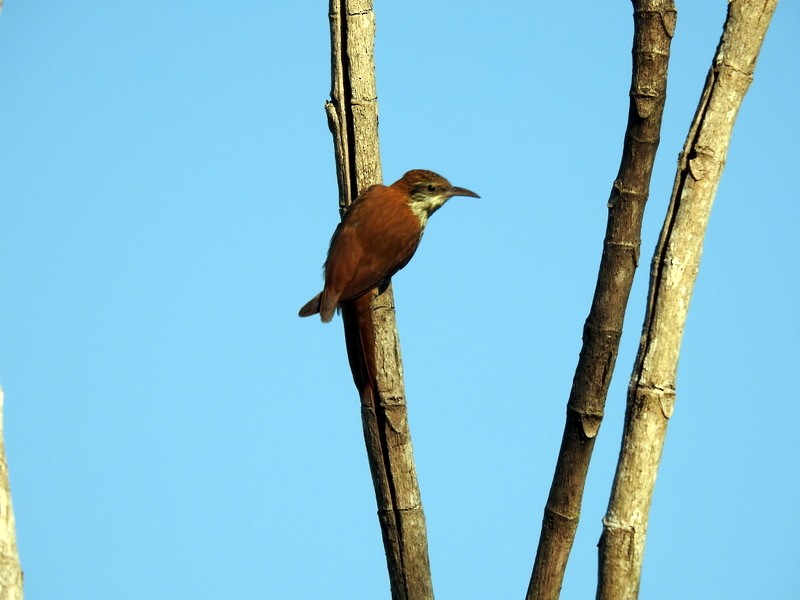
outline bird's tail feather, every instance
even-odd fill
[[[306,317],[314,315],[319,313],[321,305],[322,292],[320,292],[300,309],[298,315],[301,317]]]

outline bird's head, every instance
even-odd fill
[[[448,199],[454,196],[466,196],[478,198],[479,195],[467,189],[451,185],[447,179],[433,172],[425,170],[410,170],[395,184],[405,188],[409,198],[409,206],[424,227],[428,217],[441,207]]]

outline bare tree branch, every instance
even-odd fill
[[[363,430],[376,497],[393,598],[397,600],[421,600],[433,598],[425,521],[417,479],[409,430],[399,344],[390,284],[385,291],[366,295],[343,305],[342,312],[349,360],[355,383],[360,393]],[[332,51],[332,84],[331,99],[326,105],[329,125],[333,135],[340,192],[340,207],[343,213],[354,198],[368,187],[381,181],[374,55],[375,19],[371,0],[330,0],[330,15]]]
[[[579,519],[584,486],[595,439],[602,421],[605,402],[618,351],[626,307],[639,257],[642,220],[658,143],[665,100],[668,59],[676,18],[673,0],[633,0],[634,16],[633,63],[628,122],[619,171],[610,193],[606,234],[593,302],[584,327],[583,343],[568,402],[565,429],[543,520],[538,549],[527,594],[528,600],[558,598]]]
[[[20,565],[17,548],[15,522],[12,504],[8,467],[5,453],[3,427],[4,397],[3,389],[0,389],[0,522],[2,526],[0,530],[0,600],[23,600],[23,573]]]
[[[725,161],[736,116],[753,77],[756,60],[778,0],[731,0],[725,27],[707,78],[701,99],[680,158],[670,204],[652,263],[647,310],[638,354],[629,386],[625,424],[619,460],[600,544],[598,598],[610,600],[634,599],[638,596],[649,511],[668,421],[673,412],[678,357],[689,304],[698,271],[705,231]]]

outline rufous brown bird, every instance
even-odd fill
[[[322,322],[329,322],[340,303],[356,298],[384,284],[409,262],[417,249],[429,217],[453,196],[480,197],[466,188],[454,187],[442,176],[428,170],[411,170],[390,186],[372,185],[354,200],[333,234],[324,268],[325,276],[324,289],[300,309],[299,316],[304,317],[320,313]]]

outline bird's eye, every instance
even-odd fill
[[[427,190],[430,192],[434,192],[436,188],[434,184],[428,184],[427,186]]]

